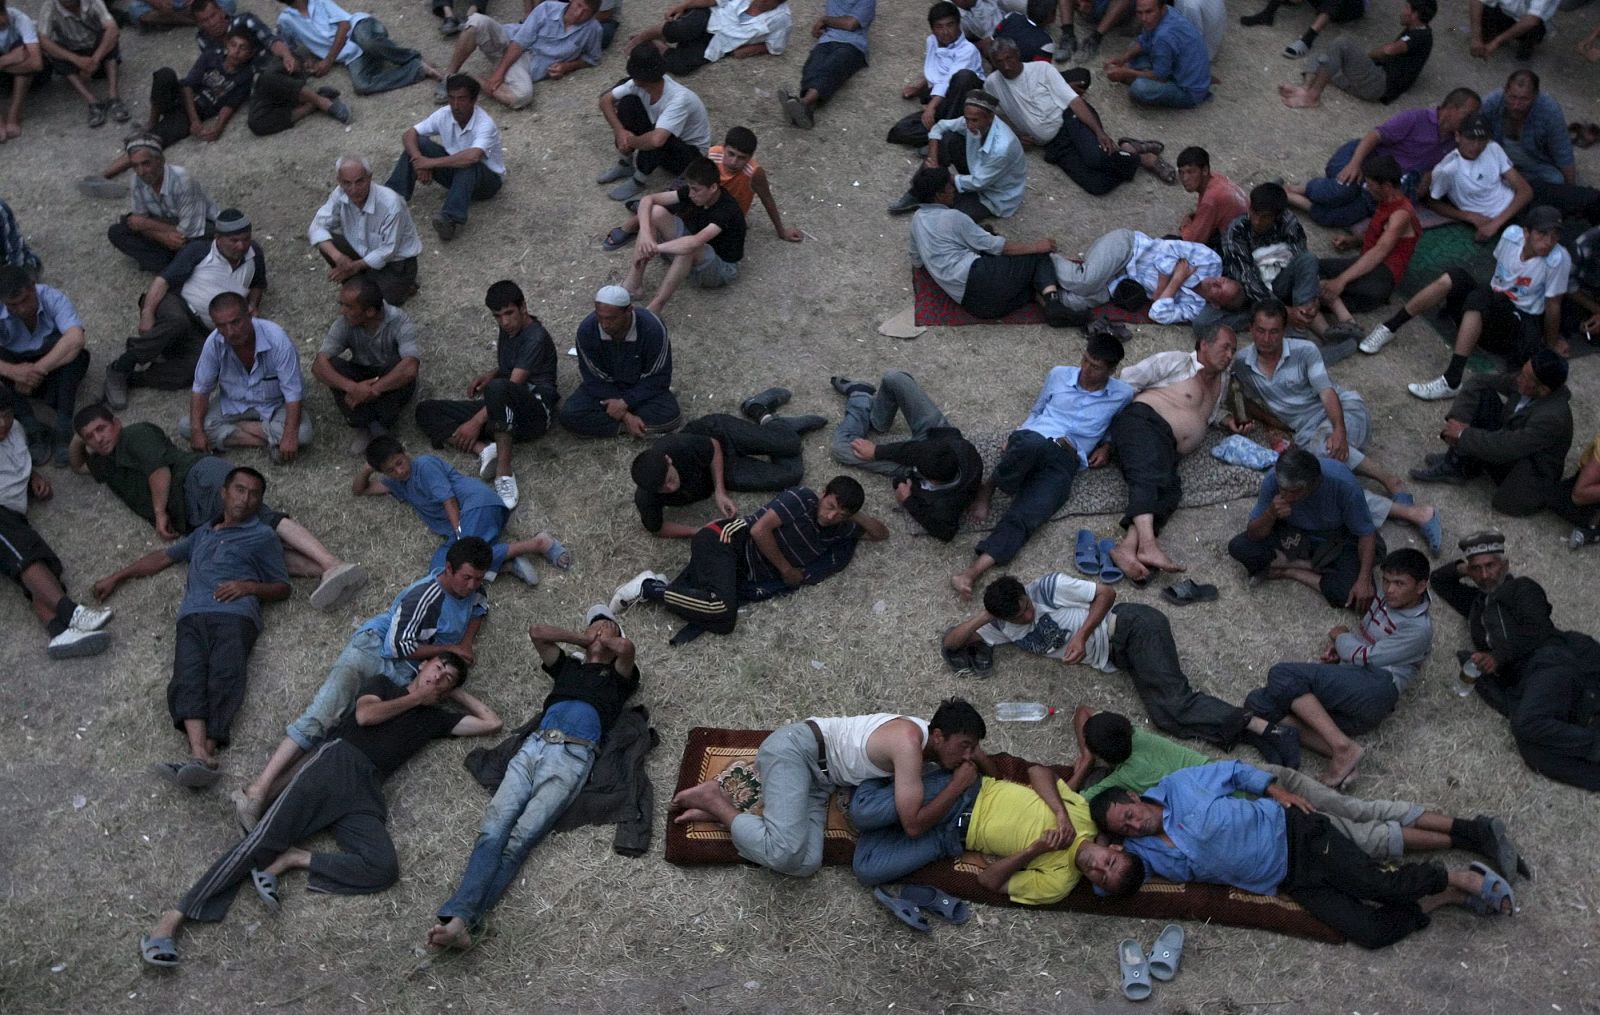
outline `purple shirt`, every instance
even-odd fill
[[[1456,147],[1454,136],[1442,136],[1439,129],[1437,108],[1416,108],[1398,114],[1376,127],[1381,139],[1373,154],[1389,154],[1397,160],[1403,172],[1425,172],[1432,169],[1441,159]]]

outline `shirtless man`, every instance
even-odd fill
[[[1137,391],[1131,403],[1112,419],[1107,436],[1128,488],[1127,507],[1120,523],[1127,533],[1110,554],[1127,577],[1135,581],[1145,581],[1152,569],[1173,572],[1185,569],[1169,557],[1158,541],[1158,533],[1180,504],[1182,491],[1177,469],[1180,459],[1199,448],[1209,426],[1223,419],[1227,377],[1238,342],[1232,329],[1221,325],[1197,341],[1193,353],[1174,350],[1157,353],[1123,369],[1121,379]]]
[[[890,713],[834,718],[811,718],[782,727],[764,740],[755,759],[762,785],[763,814],[741,813],[715,778],[678,793],[672,800],[675,823],[714,822],[728,827],[740,856],[787,876],[808,877],[821,866],[829,797],[836,787],[854,787],[869,779],[894,778],[894,805],[905,833],[914,839],[935,827],[990,763],[978,745],[987,733],[983,717],[964,699],[945,699],[929,721]],[[925,802],[922,771],[928,761],[954,773],[945,789]]]

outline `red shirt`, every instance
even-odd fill
[[[1213,173],[1198,198],[1196,210],[1182,224],[1180,235],[1183,240],[1205,244],[1212,242],[1222,228],[1248,211],[1248,199],[1244,191],[1225,176]]]
[[[1370,250],[1381,236],[1394,211],[1403,208],[1410,219],[1411,235],[1400,237],[1382,263],[1390,272],[1397,286],[1402,280],[1422,232],[1422,228],[1411,201],[1402,194],[1391,201],[1379,205],[1370,219],[1363,238],[1362,252]]]

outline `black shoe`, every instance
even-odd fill
[[[1262,734],[1246,731],[1241,739],[1260,754],[1264,762],[1276,765],[1281,763],[1281,757],[1271,739]]]
[[[1430,453],[1426,455],[1424,461],[1427,466],[1434,466],[1449,459],[1449,452],[1440,452],[1436,453]]]
[[[903,215],[915,212],[920,205],[912,193],[907,191],[894,203],[889,206],[887,210],[890,215]]]
[[[1458,461],[1452,456],[1447,454],[1443,460],[1425,467],[1410,470],[1408,474],[1413,481],[1428,483],[1443,483],[1451,485],[1461,485],[1468,481],[1469,477]]]
[[[803,435],[825,427],[829,421],[824,417],[817,415],[799,415],[801,416],[771,417],[770,422],[778,423],[787,427],[799,435]]]
[[[1276,11],[1270,6],[1254,14],[1239,17],[1239,23],[1245,27],[1270,26],[1274,24]]]
[[[1346,337],[1321,346],[1321,352],[1324,366],[1333,366],[1349,358],[1358,351],[1359,343],[1355,337]],[[1330,329],[1330,339],[1332,334]]]
[[[780,387],[771,387],[745,400],[740,406],[741,413],[747,418],[759,424],[767,416],[774,414],[778,408],[788,403],[792,397],[792,392],[788,389]]]
[[[980,641],[968,647],[972,668],[979,674],[980,678],[986,677],[993,666],[993,647],[986,642]]]
[[[1290,769],[1298,770],[1302,762],[1302,753],[1299,730],[1291,726],[1272,724],[1262,737],[1270,742],[1279,758],[1279,764]]]
[[[832,375],[829,382],[837,393],[847,398],[856,391],[860,391],[870,395],[876,395],[876,386],[865,382],[858,381],[842,375]]]
[[[974,670],[972,646],[963,646],[953,649],[941,647],[941,653],[944,660],[950,668],[959,674]]]
[[[1052,328],[1083,327],[1089,322],[1091,314],[1088,308],[1072,306],[1063,300],[1060,289],[1042,304],[1046,324]]]

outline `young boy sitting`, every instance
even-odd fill
[[[1532,198],[1532,188],[1516,169],[1502,147],[1493,139],[1489,121],[1480,113],[1468,118],[1456,132],[1457,148],[1441,160],[1432,171],[1427,206],[1439,214],[1476,227],[1475,240],[1483,244],[1492,239],[1526,207]]]
[[[623,285],[635,298],[642,292],[645,268],[659,253],[672,261],[648,309],[659,314],[681,283],[690,278],[699,288],[712,289],[727,286],[737,278],[744,251],[746,222],[737,202],[721,185],[718,166],[707,157],[692,162],[684,172],[685,185],[675,190],[645,196],[639,207],[639,221],[651,224],[649,230],[641,229],[630,271]]]
[[[510,514],[493,489],[481,480],[464,475],[434,455],[409,456],[400,441],[388,434],[373,439],[365,450],[366,464],[357,472],[351,487],[355,496],[391,496],[411,506],[429,530],[445,539],[434,553],[430,569],[442,568],[450,546],[463,537],[477,537],[492,545],[493,561],[486,575],[490,580],[509,563],[511,573],[532,587],[540,577],[525,555],[538,552],[559,569],[569,569],[574,562],[571,553],[546,531],[530,539],[506,543],[499,541]]]

